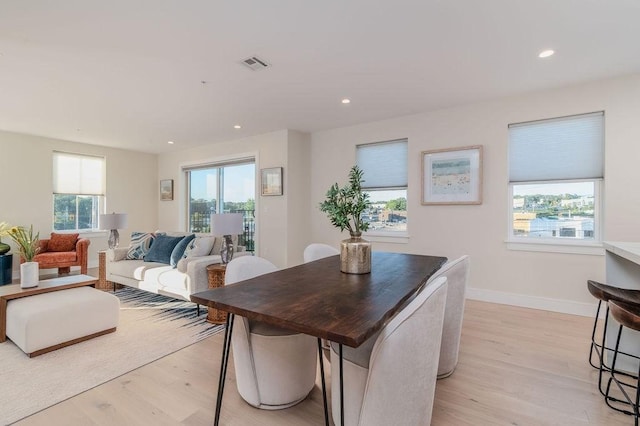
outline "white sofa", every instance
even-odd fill
[[[189,295],[198,292],[208,290],[208,280],[206,268],[208,265],[221,263],[220,250],[222,237],[215,237],[216,240],[210,252],[204,255],[179,259],[175,268],[169,264],[125,259],[130,247],[121,247],[107,250],[106,257],[106,280],[112,282],[179,299],[190,300]],[[242,246],[236,246],[234,256],[240,256],[248,254]],[[166,232],[165,234],[171,236],[185,236],[191,233]],[[196,233],[196,238],[204,236]],[[234,245],[238,239],[234,238]]]

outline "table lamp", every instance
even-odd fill
[[[229,213],[227,214],[211,214],[211,233],[216,236],[223,236],[223,245],[220,253],[222,264],[226,264],[232,260],[234,253],[234,247],[231,236],[243,233],[243,213]]]
[[[100,229],[106,230],[110,230],[108,241],[108,246],[111,250],[117,247],[119,243],[119,236],[118,229],[126,228],[127,224],[127,214],[123,213],[113,213],[111,214],[101,214],[99,219],[100,223]]]

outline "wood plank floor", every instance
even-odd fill
[[[468,300],[466,307],[458,368],[449,378],[438,381],[432,425],[633,425],[632,418],[613,411],[605,405],[596,387],[597,373],[587,362],[591,322],[588,318]],[[131,372],[32,416],[18,423],[22,426],[45,425],[212,425],[223,334],[219,334]],[[305,401],[287,410],[269,411],[254,409],[242,401],[235,388],[233,367],[231,364],[226,384],[221,421],[224,425],[298,426],[323,424],[321,392],[317,386]]]

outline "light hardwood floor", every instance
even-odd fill
[[[437,382],[432,425],[632,425],[632,418],[612,411],[604,403],[596,387],[597,373],[587,362],[591,322],[588,318],[468,300],[466,307],[459,363],[454,375]],[[32,416],[18,423],[22,426],[41,425],[212,425],[223,334],[219,334],[131,372]],[[305,401],[287,410],[269,411],[254,409],[242,401],[235,388],[232,364],[228,373],[221,419],[223,425],[249,425],[298,426],[323,424],[321,392],[317,386]]]

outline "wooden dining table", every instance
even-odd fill
[[[342,353],[343,345],[356,348],[381,329],[426,283],[429,278],[447,261],[446,257],[384,252],[373,252],[371,272],[367,274],[348,274],[340,272],[340,259],[337,255],[274,272],[222,287],[192,294],[191,301],[228,312],[223,348],[214,423],[218,426],[229,354],[234,316],[237,315],[317,337],[319,355],[322,362],[321,338],[338,343],[340,386],[341,423],[344,424],[344,411],[342,369]],[[329,425],[323,365],[320,361],[325,415],[325,423]]]

